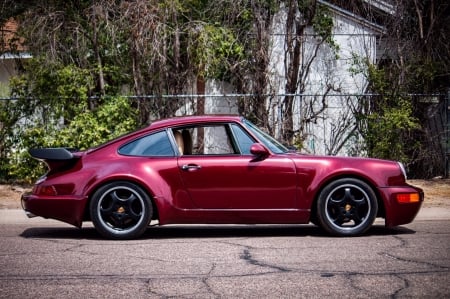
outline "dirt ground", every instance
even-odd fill
[[[32,188],[26,188],[19,186],[0,184],[0,209],[16,209],[21,208],[20,199],[21,196],[23,192],[32,190],[30,189]]]
[[[424,207],[441,207],[450,208],[450,179],[436,179],[434,180],[410,180],[409,183],[423,189],[425,193]],[[0,185],[0,209],[17,209],[21,207],[20,202],[20,197],[23,192],[31,190],[30,188],[12,185]]]
[[[423,189],[425,194],[424,207],[441,207],[450,208],[450,179],[433,179],[431,180],[409,180],[408,183]]]

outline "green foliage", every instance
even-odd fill
[[[0,136],[2,140],[0,148],[1,171],[0,180],[17,180],[31,182],[44,172],[44,167],[28,155],[28,149],[39,147],[74,147],[83,150],[106,141],[136,128],[136,112],[127,99],[120,97],[98,99],[94,102],[87,97],[94,85],[91,70],[80,68],[72,64],[66,65],[55,63],[50,67],[44,63],[40,57],[28,60],[25,66],[25,74],[10,78],[10,87],[14,100],[1,102],[0,123]]]
[[[29,183],[44,173],[44,167],[35,160],[31,158],[27,151],[29,148],[52,147],[70,147],[82,150],[98,145],[132,130],[136,129],[136,110],[131,107],[129,102],[126,98],[120,97],[113,97],[106,100],[104,103],[94,110],[87,109],[87,105],[81,105],[76,109],[79,111],[67,126],[61,125],[46,126],[37,118],[36,123],[21,124],[14,129],[7,138],[9,147],[3,159],[2,167],[3,179],[11,179],[23,181]],[[64,102],[69,103],[70,99]]]
[[[412,101],[410,98],[402,96],[398,91],[392,89],[392,85],[388,78],[386,71],[364,61],[354,56],[354,63],[350,70],[355,74],[363,72],[370,82],[370,88],[377,96],[370,97],[362,114],[357,115],[357,119],[360,124],[360,132],[365,138],[367,152],[369,156],[373,157],[400,161],[407,164],[412,162],[411,153],[421,145],[412,137],[415,131],[420,129],[420,124],[418,119],[414,117]]]
[[[239,43],[232,31],[224,27],[207,24],[202,24],[191,29],[189,40],[191,41],[187,50],[192,63],[196,66],[198,76],[206,78],[217,78],[224,72],[230,60],[238,60],[243,58],[244,54],[244,49]]]
[[[23,75],[10,78],[10,86],[12,97],[19,99],[15,109],[22,112],[24,117],[32,115],[37,108],[41,111],[44,124],[51,123],[61,117],[69,120],[77,111],[77,106],[81,103],[86,103],[89,91],[93,88],[93,79],[88,70],[80,68],[74,65],[64,65],[56,63],[50,66],[44,63],[42,58],[37,57],[26,61]],[[67,105],[69,98],[71,104]]]
[[[307,135],[300,132],[299,132],[294,135],[292,146],[296,148],[297,151],[301,151],[305,149],[305,142],[307,138]]]
[[[427,92],[435,92],[435,86],[433,86],[434,82],[439,71],[441,66],[439,64],[429,60],[425,58],[425,60],[414,61],[410,63],[408,70],[408,79],[407,88],[412,92],[422,93]]]
[[[130,105],[128,99],[121,97],[114,97],[106,100],[106,102],[93,111],[83,107],[84,111],[76,115],[72,120],[68,126],[55,133],[45,146],[48,147],[73,147],[82,150],[98,145],[132,130],[136,128],[136,111]]]
[[[2,82],[0,82],[0,98],[4,98],[8,97],[10,93],[9,90],[9,85]]]
[[[317,10],[313,18],[313,26],[314,32],[320,36],[336,53],[339,51],[339,45],[334,41],[332,33],[333,27],[334,27],[333,18],[328,8],[322,5],[318,5]]]
[[[369,146],[369,155],[373,157],[400,161],[406,164],[412,161],[408,153],[413,149],[421,145],[409,137],[413,131],[420,128],[418,120],[412,116],[412,107],[410,101],[402,99],[395,99],[398,101],[396,106],[392,107],[388,107],[384,106],[381,110],[368,115],[367,118],[367,124],[366,141]]]
[[[329,45],[335,54],[337,59],[339,58],[337,54],[339,50],[339,45],[334,41],[332,33],[334,25],[333,21],[333,17],[328,7],[324,5],[317,3],[313,3],[316,1],[310,0],[298,0],[298,8],[302,15],[305,20],[309,20],[310,24],[314,30],[315,34],[323,41]]]
[[[0,178],[1,180],[14,181],[22,183],[31,183],[37,178],[45,173],[45,166],[34,159],[28,154],[27,149],[41,147],[40,145],[42,141],[46,140],[47,136],[44,135],[44,129],[37,127],[30,127],[28,128],[24,128],[20,133],[10,136],[10,140],[16,140],[11,147],[7,150],[6,155],[2,159],[5,163],[3,164],[1,169],[3,174]]]

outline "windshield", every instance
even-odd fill
[[[244,120],[244,124],[248,130],[252,132],[259,140],[262,143],[271,151],[278,154],[285,153],[289,151],[287,148],[278,141],[271,136],[260,129],[249,121],[248,120]]]

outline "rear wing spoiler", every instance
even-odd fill
[[[40,148],[30,149],[29,153],[32,157],[36,159],[44,162],[48,167],[50,171],[61,171],[73,167],[78,161],[82,154],[73,148],[68,148],[62,147],[60,148]]]
[[[29,154],[34,158],[40,160],[46,161],[47,160],[70,160],[74,158],[73,152],[76,152],[77,150],[73,148],[69,148],[62,147],[58,148],[39,148],[31,149],[29,150]]]

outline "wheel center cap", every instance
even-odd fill
[[[119,207],[117,211],[119,213],[124,213],[125,211],[125,209],[123,207]]]
[[[345,211],[347,211],[347,212],[351,210],[352,206],[350,204],[346,204],[345,207]]]

